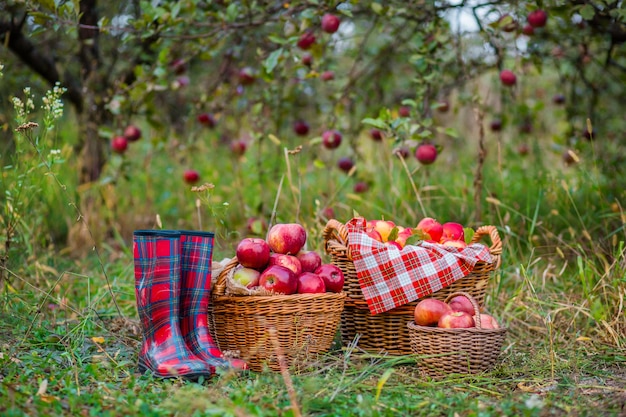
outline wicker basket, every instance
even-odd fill
[[[222,352],[239,352],[239,357],[247,362],[252,371],[262,371],[266,365],[272,370],[280,371],[280,354],[284,357],[286,366],[301,366],[319,354],[328,351],[337,332],[344,305],[345,293],[304,294],[260,296],[237,296],[225,295],[226,283],[226,275],[239,263],[234,257],[219,275],[212,291],[212,300],[209,311],[210,332]]]
[[[415,306],[419,300],[380,314],[372,315],[364,298],[348,245],[348,231],[345,225],[336,220],[330,219],[323,232],[326,253],[330,254],[331,262],[341,268],[345,279],[344,290],[347,295],[341,321],[341,338],[344,345],[351,343],[359,335],[358,347],[371,352],[385,352],[392,355],[404,355],[412,353],[408,332],[407,323],[412,320]],[[489,236],[492,243],[489,249],[493,259],[493,263],[478,262],[470,274],[456,281],[449,286],[434,293],[431,297],[443,300],[451,293],[464,292],[469,294],[482,306],[491,273],[499,267],[501,259],[502,245],[496,226],[482,226],[477,229],[472,239],[472,243],[478,243],[484,236]]]
[[[475,374],[487,371],[493,368],[501,352],[501,348],[507,332],[506,328],[490,329],[482,329],[478,303],[467,293],[460,292],[450,294],[445,301],[457,295],[464,295],[470,299],[475,310],[475,328],[459,329],[450,329],[434,327],[421,326],[412,321],[407,324],[409,332],[410,343],[413,353],[420,356],[417,365],[421,373],[437,378],[452,374]]]

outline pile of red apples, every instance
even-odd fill
[[[340,268],[336,265],[323,263],[321,256],[316,251],[304,249],[308,235],[303,226],[296,223],[275,224],[268,232],[266,239],[251,237],[244,238],[238,244],[236,250],[236,256],[239,263],[233,273],[233,280],[240,285],[249,289],[254,289],[260,287],[272,293],[285,295],[329,292],[338,293],[342,291],[344,284],[344,277]]]
[[[414,242],[423,241],[455,247],[461,249],[466,247],[465,237],[465,233],[463,225],[453,222],[447,222],[442,224],[433,218],[425,217],[414,228],[399,226],[392,221],[386,220],[367,220],[365,233],[370,237],[389,246],[394,246],[401,250],[408,244]]]
[[[427,298],[420,301],[416,306],[414,312],[414,320],[417,325],[450,329],[453,328],[472,328],[476,327],[475,317],[476,313],[480,315],[480,328],[485,329],[498,329],[500,326],[493,316],[485,313],[476,312],[472,303],[465,295],[458,295],[451,298],[447,303],[443,301],[433,298]]]

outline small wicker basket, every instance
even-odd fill
[[[281,371],[281,354],[285,361],[286,366],[300,366],[315,358],[317,354],[328,351],[337,332],[344,305],[345,293],[298,294],[291,295],[249,296],[226,295],[226,278],[229,272],[239,264],[234,257],[219,274],[212,291],[212,300],[208,312],[211,334],[222,352],[239,352],[239,357],[247,362],[252,371],[262,371],[266,366],[275,371]]]
[[[392,355],[406,355],[412,353],[408,334],[407,323],[412,320],[417,300],[383,313],[372,315],[364,298],[359,282],[348,244],[348,231],[346,226],[337,220],[330,219],[323,232],[326,253],[330,255],[331,262],[341,268],[345,278],[344,290],[347,294],[344,310],[341,319],[341,338],[344,345],[351,343],[359,335],[358,346],[364,350],[377,353],[383,351]],[[489,249],[493,259],[493,263],[478,262],[470,274],[456,281],[451,285],[432,294],[431,297],[443,300],[451,293],[464,292],[469,294],[482,306],[491,273],[501,265],[502,242],[495,226],[482,226],[476,230],[471,243],[476,243],[488,235],[492,244]]]
[[[407,324],[412,352],[419,356],[417,366],[421,373],[436,378],[454,374],[475,374],[484,372],[493,368],[501,352],[501,348],[507,332],[507,328],[487,329],[481,328],[480,310],[476,300],[467,293],[460,292],[451,294],[444,300],[448,302],[454,296],[463,295],[470,299],[475,310],[474,317],[476,328],[445,328],[421,326],[412,321]]]

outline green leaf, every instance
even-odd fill
[[[272,34],[268,36],[268,38],[271,42],[281,45],[287,44],[286,43],[289,41],[283,38]]]
[[[580,10],[580,15],[586,20],[592,20],[595,15],[595,10],[593,6],[589,4],[585,4]]]
[[[383,11],[383,6],[377,3],[372,3],[371,6],[372,11],[378,15],[381,15]]]
[[[468,227],[463,229],[464,231],[464,236],[466,244],[469,244],[472,240],[474,236],[475,232],[474,229]]]
[[[396,225],[390,232],[387,239],[389,241],[394,241],[397,239],[399,231],[399,229]]]
[[[417,246],[421,244],[425,239],[424,239],[418,234],[413,234],[407,238],[405,242],[405,246],[408,245],[412,245]]]
[[[271,53],[264,62],[263,65],[267,73],[271,73],[275,68],[276,67],[281,56],[283,52],[283,48],[279,48]]]
[[[370,126],[385,130],[388,129],[388,125],[385,122],[378,119],[368,118],[362,119],[362,123]]]
[[[438,132],[454,138],[458,138],[459,136],[457,131],[453,128],[449,128],[437,127],[436,129]]]

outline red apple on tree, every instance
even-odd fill
[[[280,223],[273,226],[269,231],[267,237],[267,241],[272,251],[282,254],[291,254],[296,255],[305,245],[307,236],[306,231],[302,225],[295,223],[290,223],[282,224]]]
[[[351,157],[342,157],[337,161],[337,165],[339,169],[347,173],[348,172],[354,167],[354,163]]]
[[[461,311],[451,311],[443,314],[440,318],[438,322],[438,327],[443,328],[471,328],[475,327],[475,322],[473,316],[465,312]]]
[[[209,127],[207,128],[212,128],[216,125],[216,121],[214,117],[211,113],[205,113],[207,112],[203,113],[200,113],[197,117],[197,121],[204,126]]]
[[[498,118],[497,119],[493,119],[490,123],[490,129],[495,132],[497,132],[501,131],[502,127],[502,120]]]
[[[297,293],[301,294],[310,293],[326,293],[326,287],[324,282],[322,278],[316,274],[312,272],[303,272],[297,277],[298,283],[297,289]]]
[[[508,86],[512,86],[516,84],[516,75],[510,70],[506,69],[501,71],[499,76],[501,81],[503,85]]]
[[[308,134],[310,129],[308,123],[303,120],[296,120],[293,125],[293,129],[296,134],[300,136],[304,136]]]
[[[321,73],[320,78],[324,81],[329,81],[334,79],[335,75],[333,71],[325,71]]]
[[[449,110],[450,106],[448,101],[446,100],[440,100],[437,104],[437,110],[442,113],[447,113]]]
[[[171,66],[174,71],[175,74],[180,75],[186,72],[187,66],[184,60],[182,59],[176,59],[172,61]]]
[[[130,142],[134,142],[140,139],[142,134],[141,130],[136,126],[134,125],[130,125],[125,128],[124,133],[124,137]]]
[[[330,34],[334,33],[338,30],[340,23],[340,19],[336,16],[332,14],[326,13],[322,18],[321,23],[321,27],[323,31]]]
[[[451,310],[450,306],[444,302],[440,300],[432,298],[426,298],[419,301],[416,306],[414,312],[414,320],[417,325],[426,326],[432,326],[436,325],[444,314],[450,312]]]
[[[400,117],[410,117],[411,113],[411,108],[408,106],[402,106],[398,108],[398,113]]]
[[[313,58],[311,54],[309,53],[305,53],[302,57],[302,64],[306,66],[311,67],[313,62]]]
[[[231,141],[230,146],[229,144],[232,153],[237,156],[242,156],[244,155],[247,148],[247,144],[244,140],[240,139],[239,140],[235,140]]]
[[[342,141],[342,135],[336,130],[328,130],[323,133],[322,138],[322,142],[324,147],[328,149],[334,149],[339,147]]]
[[[435,146],[429,143],[422,143],[417,147],[415,152],[415,156],[419,162],[425,165],[430,165],[436,160],[437,156],[437,150]]]
[[[308,49],[315,43],[316,39],[315,35],[310,31],[306,31],[308,32],[303,33],[299,39],[297,43],[298,47],[304,50]]]
[[[370,134],[371,138],[375,141],[382,141],[383,137],[383,134],[381,130],[373,128],[373,129],[370,130]]]
[[[475,314],[474,307],[471,302],[468,298],[462,295],[458,295],[448,300],[448,304],[453,311],[463,311],[473,316]]]
[[[320,255],[315,251],[300,251],[296,257],[300,262],[303,272],[314,272],[322,263],[322,259]]]
[[[522,33],[527,36],[532,36],[534,33],[534,28],[532,25],[528,24],[526,24],[522,29]]]
[[[184,181],[188,184],[194,184],[198,182],[200,178],[199,172],[193,169],[188,169],[184,171],[183,176]]]
[[[238,74],[239,82],[242,85],[249,85],[254,83],[256,79],[256,75],[254,70],[253,69],[249,67],[245,67],[240,70]]]
[[[528,24],[534,28],[538,28],[543,27],[546,25],[547,19],[547,14],[544,10],[538,9],[539,10],[532,11],[527,17]]]
[[[359,181],[355,183],[353,187],[353,191],[358,194],[367,192],[369,188],[369,186],[367,182],[361,181]]]
[[[255,269],[245,267],[242,265],[238,265],[233,272],[232,279],[239,284],[249,289],[258,286],[261,272]]]
[[[298,282],[297,278],[293,271],[285,267],[278,265],[271,265],[262,272],[259,281],[259,285],[269,291],[276,293],[281,293],[287,295],[296,293]]]
[[[279,265],[287,268],[294,272],[296,276],[300,275],[302,272],[302,267],[301,263],[296,256],[284,254],[276,253],[272,253],[269,257],[268,265]]]
[[[238,244],[236,250],[236,256],[240,264],[246,267],[260,270],[266,267],[268,264],[270,256],[270,247],[264,239],[258,238],[243,238]]]
[[[556,94],[552,97],[552,101],[554,104],[561,105],[565,103],[566,99],[565,95],[558,93],[560,94]]]
[[[344,276],[342,270],[337,266],[333,264],[323,264],[313,272],[320,277],[324,282],[326,290],[330,292],[338,293],[342,291],[344,284]]]
[[[452,240],[459,240],[464,241],[464,230],[462,225],[458,223],[452,222],[447,222],[442,225],[442,232],[441,241]]]
[[[429,217],[425,217],[417,224],[416,229],[420,230],[429,235],[430,239],[436,242],[439,242],[443,233],[443,227],[436,219]]]
[[[128,147],[128,141],[126,137],[122,136],[115,136],[111,141],[111,148],[113,152],[120,154],[124,154],[126,151]]]

